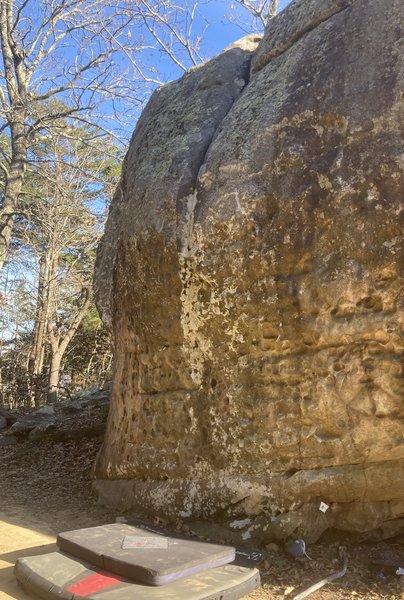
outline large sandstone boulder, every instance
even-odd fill
[[[272,21],[249,62],[256,40],[249,38],[154,94],[139,122],[126,157],[121,185],[115,197],[97,262],[96,291],[103,318],[112,324],[115,338],[115,367],[111,407],[106,437],[97,465],[97,487],[103,499],[121,506],[170,517],[211,518],[242,532],[243,539],[277,539],[298,533],[313,541],[327,528],[392,535],[404,526],[403,246],[404,140],[404,5],[402,0],[390,0],[388,8],[378,0],[297,0]],[[330,508],[319,511],[321,501]]]

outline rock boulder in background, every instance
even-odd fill
[[[6,445],[8,440],[16,439],[22,441],[26,439],[34,440],[51,439],[58,441],[88,437],[100,436],[104,432],[109,408],[111,388],[110,382],[106,382],[102,387],[95,386],[79,392],[69,400],[50,405],[46,405],[39,408],[35,408],[26,414],[9,416],[14,420],[13,425],[4,431],[0,441],[0,445]]]

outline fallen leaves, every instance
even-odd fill
[[[38,442],[21,442],[16,446],[0,446],[0,506],[6,510],[14,510],[23,514],[25,510],[38,515],[48,523],[55,532],[107,522],[114,522],[117,515],[113,512],[100,508],[92,488],[91,474],[95,458],[102,442],[101,438],[85,438],[58,442],[50,440]],[[250,600],[277,600],[291,598],[320,579],[338,569],[340,540],[310,546],[309,551],[312,561],[302,558],[295,559],[287,555],[281,542],[268,548],[269,554],[260,567],[262,579],[262,587],[249,596]],[[375,544],[347,544],[349,567],[345,577],[328,585],[309,596],[314,600],[404,600],[404,577],[392,576],[382,581],[377,579],[370,567],[370,558],[384,551],[404,552],[403,539]]]

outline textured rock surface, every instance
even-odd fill
[[[194,192],[198,173],[216,130],[247,83],[252,50],[256,48],[260,37],[253,34],[244,38],[201,67],[192,69],[179,80],[164,86],[155,91],[140,118],[125,161],[122,180],[111,207],[105,235],[99,248],[96,269],[96,286],[98,306],[105,322],[112,325],[111,311],[112,295],[117,291],[113,287],[114,267],[119,246],[139,235],[146,229],[150,229],[161,242],[168,240],[173,243],[176,250],[183,247],[185,229],[189,229],[189,219],[195,203]]]
[[[55,411],[53,406],[44,406],[24,416],[13,424],[7,431],[7,435],[16,436],[25,435],[37,428],[47,428],[55,423]]]
[[[234,48],[155,93],[139,123],[126,159],[121,189],[117,192],[98,260],[96,285],[101,311],[113,324],[115,339],[115,369],[111,409],[104,446],[97,464],[97,487],[104,500],[174,517],[209,517],[233,524],[244,539],[276,539],[303,532],[307,541],[315,540],[328,527],[390,536],[404,524],[403,235],[404,150],[403,131],[404,113],[404,6],[401,0],[391,0],[388,12],[379,0],[296,1],[273,21],[253,57],[250,80],[245,87],[250,51]],[[325,514],[318,510],[320,500],[331,506]],[[247,516],[251,519],[242,528],[233,523]]]

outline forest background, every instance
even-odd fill
[[[21,409],[57,401],[91,385],[101,385],[111,377],[112,355],[110,334],[102,324],[93,301],[92,280],[96,251],[114,190],[119,181],[121,163],[138,117],[153,90],[218,52],[243,35],[262,30],[275,13],[289,4],[287,0],[21,0],[0,0],[0,408]]]

